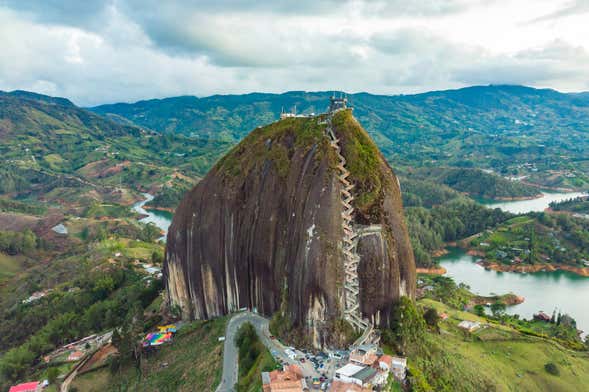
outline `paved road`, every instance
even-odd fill
[[[235,392],[234,387],[238,379],[238,350],[234,343],[236,334],[240,326],[246,322],[250,322],[254,327],[261,341],[270,351],[275,357],[289,364],[297,364],[302,367],[304,376],[307,377],[318,377],[317,373],[308,362],[302,364],[289,358],[284,351],[287,348],[275,339],[271,339],[268,326],[270,321],[260,315],[249,312],[241,312],[232,317],[226,328],[224,347],[223,366],[223,373],[221,382],[217,388],[216,392]]]

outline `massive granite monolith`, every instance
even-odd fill
[[[392,305],[402,296],[415,296],[415,269],[413,255],[404,220],[398,180],[376,146],[349,110],[340,110],[329,117],[325,115],[307,118],[287,118],[253,131],[221,160],[194,189],[188,192],[177,209],[168,234],[164,276],[170,306],[178,307],[186,319],[208,319],[246,307],[269,316],[281,309],[291,326],[304,330],[315,344],[329,343],[333,325],[342,320],[345,306],[343,238],[344,232],[341,173],[338,169],[338,156],[326,131],[328,120],[346,163],[347,179],[352,185],[353,226],[355,231],[355,251],[360,258],[358,269],[360,310],[363,318],[379,326],[387,326]]]

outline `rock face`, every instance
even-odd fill
[[[269,316],[281,308],[293,326],[307,329],[316,345],[330,340],[324,334],[335,321],[343,318],[345,299],[344,281],[341,182],[338,178],[337,157],[326,135],[325,115],[311,118],[288,118],[255,130],[223,158],[195,188],[186,195],[177,210],[168,234],[164,276],[170,305],[179,307],[184,318],[207,319],[247,307]],[[347,109],[332,115],[332,129],[338,139],[350,173],[348,180],[356,186],[352,189],[354,210],[353,223],[358,233],[356,250],[360,258],[358,269],[360,309],[363,317],[380,326],[387,325],[392,304],[404,295],[413,297],[415,289],[415,269],[412,251],[404,222],[398,180],[372,141]]]

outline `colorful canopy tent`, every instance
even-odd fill
[[[171,332],[163,333],[155,332],[157,333],[151,333],[147,334],[143,342],[143,347],[150,346],[157,346],[165,343],[171,340],[171,339],[173,335]]]

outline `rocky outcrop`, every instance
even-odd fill
[[[308,118],[288,118],[255,130],[223,158],[197,186],[187,194],[177,209],[168,234],[164,273],[170,305],[179,307],[186,318],[205,319],[225,314],[243,307],[254,308],[264,315],[271,315],[282,307],[293,326],[308,328],[315,343],[327,341],[321,335],[335,320],[342,319],[345,305],[341,184],[338,180],[337,157],[326,134],[325,116]],[[363,318],[382,326],[387,324],[392,304],[402,295],[415,296],[415,266],[402,212],[399,184],[394,174],[370,138],[353,117],[349,109],[334,114],[331,123],[350,173],[349,180],[353,184],[354,228],[358,233],[355,244],[360,260],[358,265],[360,309]]]

